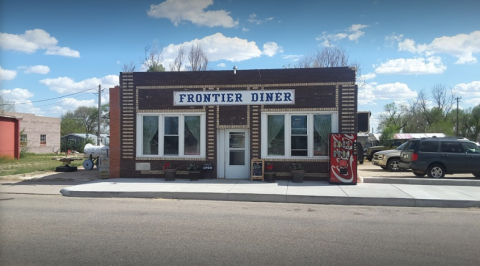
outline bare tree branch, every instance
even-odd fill
[[[158,41],[154,41],[152,45],[153,46],[146,46],[145,49],[145,56],[142,63],[143,64],[147,67],[147,72],[160,72],[165,71],[165,69],[162,63],[163,59],[163,47],[158,46]]]
[[[184,45],[180,46],[178,52],[177,57],[176,57],[174,62],[170,64],[170,70],[173,71],[181,71],[181,68],[184,63],[185,55],[185,51],[183,46]]]
[[[192,71],[203,71],[207,70],[209,61],[201,46],[198,43],[191,47],[189,54],[188,53],[188,58],[190,65],[189,69]]]
[[[134,72],[136,67],[134,62],[132,60],[130,63],[126,64],[125,63],[122,67],[122,72]]]

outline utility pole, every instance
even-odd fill
[[[456,131],[456,135],[459,136],[459,99],[460,101],[461,97],[456,97],[455,99],[457,102],[457,116]]]
[[[100,144],[100,138],[101,118],[101,85],[102,84],[98,85],[98,123],[97,140],[97,146],[101,145]]]

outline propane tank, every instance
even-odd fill
[[[109,157],[109,146],[102,145],[98,146],[88,143],[84,148],[84,158],[105,158]]]

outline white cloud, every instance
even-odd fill
[[[385,42],[387,47],[390,47],[396,44],[402,40],[403,39],[403,35],[401,34],[397,35],[393,32],[391,35],[385,36]]]
[[[3,80],[12,80],[16,77],[17,73],[15,70],[11,70],[3,69],[0,65],[0,81]]]
[[[28,30],[23,34],[18,35],[6,33],[0,33],[0,47],[6,50],[13,50],[28,53],[33,53],[39,50],[46,50],[45,54],[66,56],[73,57],[80,57],[80,53],[67,47],[61,47],[57,46],[58,41],[47,32],[41,29],[36,29],[32,30]]]
[[[367,73],[369,74],[362,75],[361,74],[360,79],[364,80],[368,80],[372,79],[376,77],[376,74],[374,73]]]
[[[254,14],[251,14],[247,20],[248,22],[258,24],[256,25],[260,25],[268,21],[271,21],[275,18],[273,17],[269,17],[265,19],[261,20],[262,19],[257,19],[257,15],[253,13]]]
[[[224,63],[220,63],[216,65],[219,67],[223,67],[222,68],[226,67],[226,64]]]
[[[365,84],[362,88],[359,88],[358,93],[358,104],[361,105],[376,105],[375,100],[377,100],[373,91],[374,91],[375,85],[378,83],[367,83],[369,84]]]
[[[385,84],[380,84],[380,85],[375,82],[371,82],[364,85],[363,87],[359,89],[358,96],[359,105],[376,105],[375,100],[388,100],[399,101],[411,99],[418,97],[418,93],[410,89],[406,84],[398,82]]]
[[[35,66],[25,67],[25,69],[24,73],[33,73],[42,74],[46,74],[50,72],[50,70],[48,66],[41,65],[37,65]],[[21,68],[23,68],[22,66]]]
[[[416,74],[414,75],[423,74],[439,74],[445,71],[447,67],[443,64],[440,57],[430,57],[428,58],[420,58],[402,59],[404,58],[390,60],[386,62],[379,65],[374,71],[378,74]]]
[[[50,89],[59,93],[69,94],[78,92],[83,91],[91,88],[93,93],[97,89],[99,84],[101,84],[103,88],[109,88],[118,85],[118,76],[114,75],[109,75],[102,78],[94,78],[86,79],[80,82],[76,82],[72,79],[68,77],[60,77],[52,79],[44,79],[39,81],[44,84],[50,88]]]
[[[94,107],[98,107],[98,102],[94,102],[96,101],[94,99],[84,100],[78,100],[74,98],[63,98],[61,102],[62,105],[69,108],[70,109],[74,110],[81,106]]]
[[[347,38],[347,36],[350,41],[354,41],[358,43],[358,39],[363,36],[364,36],[365,32],[360,30],[367,27],[370,25],[357,24],[353,24],[343,32],[335,34],[327,34],[327,32],[322,32],[322,35],[316,38],[317,41],[323,41],[323,45],[327,47],[332,46],[332,42],[334,42]]]
[[[396,83],[381,84],[376,86],[373,90],[374,93],[378,99],[398,100],[401,99],[412,99],[417,97],[418,95],[416,91],[412,91],[406,84],[398,82],[394,82]]]
[[[453,93],[457,94],[461,96],[465,97],[465,100],[474,97],[480,98],[480,81],[473,81],[469,83],[461,83],[454,86]]]
[[[149,10],[147,12],[148,16],[156,18],[166,18],[171,20],[174,24],[176,26],[183,21],[189,21],[196,25],[212,27],[221,26],[227,28],[236,27],[239,23],[238,21],[234,21],[229,12],[224,10],[208,11],[204,11],[207,7],[213,4],[213,0],[197,0],[193,1],[189,0],[169,0],[157,5],[151,5]]]
[[[250,30],[247,28],[243,27],[242,30],[242,32],[247,32]]]
[[[271,57],[272,57],[278,52],[282,53],[283,51],[282,47],[277,45],[277,43],[273,42],[268,42],[263,45],[263,53],[268,56]]]
[[[193,45],[199,44],[206,54],[210,62],[213,62],[223,60],[234,62],[242,61],[261,56],[262,52],[258,47],[254,41],[250,41],[236,37],[227,37],[220,33],[218,33],[205,37],[202,39],[197,39],[176,45],[175,44],[171,44],[163,48],[163,65],[168,69],[170,64],[174,61],[178,53],[178,50],[180,46],[184,47],[186,53],[188,53]],[[146,70],[142,68],[141,70]]]
[[[67,47],[51,47],[50,49],[49,47],[45,53],[45,54],[50,55],[57,55],[71,57],[76,57],[76,58],[80,57],[80,53]]]
[[[303,57],[303,55],[286,55],[281,58],[294,61],[298,61],[298,60]]]
[[[477,58],[473,55],[480,52],[480,31],[475,31],[469,34],[460,34],[453,36],[445,36],[436,38],[429,44],[417,44],[413,39],[408,39],[402,40],[404,35],[400,35],[394,40],[398,42],[398,51],[407,51],[413,53],[425,54],[426,56],[430,56],[434,54],[448,54],[457,58],[456,64],[477,63]]]
[[[360,30],[369,26],[367,25],[358,24],[354,24],[349,28],[347,30],[352,33],[348,35],[349,40],[354,41],[358,43],[358,39],[364,35],[366,33]]]
[[[17,103],[26,101],[29,98],[33,97],[35,95],[27,90],[27,89],[16,88],[12,90],[0,90],[0,94],[6,99]]]

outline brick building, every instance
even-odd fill
[[[176,168],[186,169],[190,163],[202,164],[213,163],[213,170],[205,171],[204,178],[250,179],[250,159],[261,159],[273,164],[278,179],[290,179],[290,164],[300,162],[306,170],[305,180],[327,180],[329,175],[328,133],[357,133],[357,87],[355,83],[355,69],[347,67],[332,68],[272,69],[188,72],[126,72],[120,74],[120,86],[110,89],[110,177],[160,177],[167,162]],[[182,171],[178,171],[177,178],[182,178]]]

